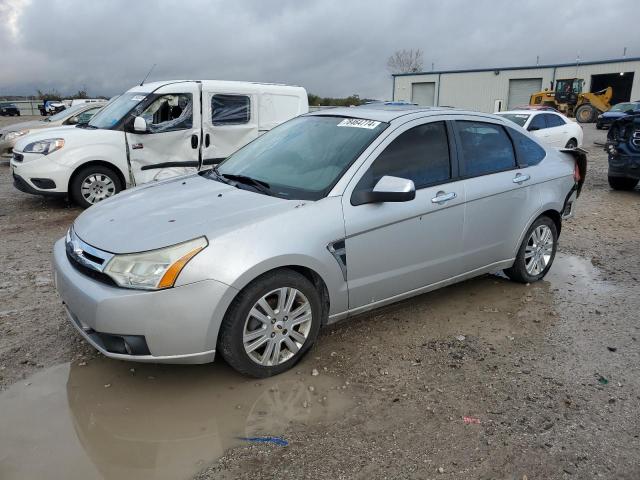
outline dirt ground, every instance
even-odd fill
[[[574,218],[563,225],[557,260],[546,280],[528,286],[513,283],[500,276],[485,276],[411,299],[324,330],[317,345],[293,371],[265,382],[240,377],[220,362],[199,367],[140,366],[101,358],[79,338],[65,318],[51,281],[49,256],[53,242],[63,234],[80,211],[64,202],[22,194],[12,187],[7,164],[0,169],[0,390],[0,478],[172,478],[221,479],[293,478],[540,479],[573,478],[640,479],[640,327],[638,316],[640,304],[640,191],[614,192],[607,185],[605,153],[592,142],[603,140],[606,134],[587,124],[584,145],[589,152],[589,175]],[[248,442],[238,437],[277,436],[269,443]]]

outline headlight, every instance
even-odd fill
[[[29,144],[24,147],[23,152],[30,153],[36,153],[46,155],[51,153],[62,148],[65,143],[64,139],[58,138],[53,139],[48,139],[34,142]]]
[[[119,286],[128,288],[154,290],[173,287],[178,276],[187,263],[209,244],[204,236],[187,242],[160,249],[146,252],[131,254],[115,255],[108,263],[103,272],[111,277]]]
[[[28,131],[30,130],[21,130],[17,131],[13,131],[6,134],[5,137],[6,140],[11,140],[18,137],[25,135],[30,132]]]

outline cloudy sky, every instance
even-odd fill
[[[355,93],[372,98],[389,98],[392,82],[386,67],[386,58],[399,48],[421,48],[424,52],[425,69],[447,69],[535,64],[537,54],[541,63],[573,62],[579,54],[584,61],[621,57],[625,45],[629,56],[640,56],[640,36],[638,32],[640,0],[518,0],[377,0],[179,0],[0,0],[0,95],[34,94],[36,89],[54,88],[65,94],[86,87],[90,94],[113,95],[138,84],[153,63],[157,64],[150,80],[177,78],[247,80],[298,84],[321,96],[344,96]]]

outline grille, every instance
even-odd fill
[[[90,268],[85,266],[78,262],[76,258],[69,254],[67,250],[67,257],[74,268],[85,275],[95,280],[105,284],[113,286],[117,286],[113,279],[106,274]]]
[[[632,142],[635,146],[639,146],[640,148],[640,131],[634,131],[633,135]]]

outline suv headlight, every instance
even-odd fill
[[[28,144],[24,147],[23,152],[28,153],[36,153],[40,154],[47,155],[53,152],[62,148],[65,143],[64,139],[60,138],[55,138],[53,139],[49,139],[33,142]]]
[[[109,261],[103,272],[111,277],[119,286],[128,288],[150,290],[155,290],[173,287],[181,271],[190,260],[208,245],[206,237],[199,238],[165,248],[140,253],[116,255]]]
[[[20,131],[15,131],[9,132],[5,135],[5,139],[7,140],[11,140],[18,137],[25,135],[30,132],[28,131],[30,130],[18,130]]]

